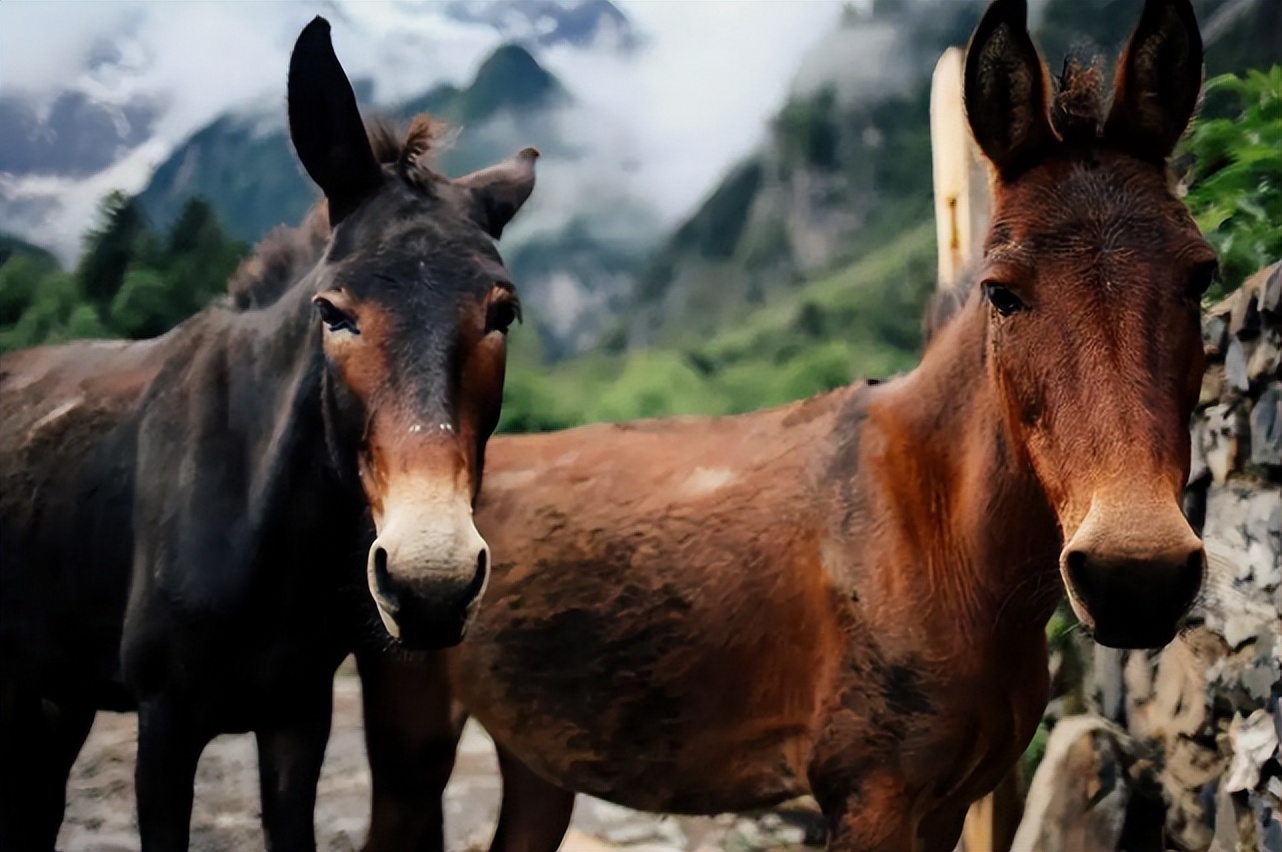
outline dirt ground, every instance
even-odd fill
[[[622,848],[634,852],[741,852],[798,849],[805,837],[804,829],[773,813],[747,817],[690,818],[643,814],[581,795],[577,800],[572,827],[562,847],[567,852],[591,852]],[[67,812],[57,848],[63,852],[137,852],[139,848],[133,788],[136,715],[100,713],[69,780]],[[219,737],[206,748],[197,773],[191,849],[195,852],[249,852],[265,848],[260,828],[256,749],[251,734]],[[354,852],[364,838],[368,813],[369,776],[364,754],[358,680],[353,676],[336,677],[333,729],[318,790],[316,821],[319,852]],[[492,745],[482,728],[470,722],[460,744],[455,772],[446,793],[447,849],[486,849],[497,815],[500,786]]]

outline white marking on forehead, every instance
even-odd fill
[[[682,491],[688,495],[699,495],[709,493],[720,489],[734,481],[737,477],[733,470],[726,468],[713,468],[697,467],[682,484]]]
[[[412,434],[422,433],[427,427],[421,423],[415,423],[409,427],[408,432]],[[450,424],[446,423],[439,423],[436,428],[440,431],[447,433],[452,433],[454,430]]]

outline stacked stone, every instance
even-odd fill
[[[1079,648],[1094,712],[1062,719],[1053,730],[1044,759],[1030,787],[1025,816],[1013,848],[1088,852],[1143,848],[1240,852],[1282,852],[1282,657],[1282,285],[1282,264],[1274,264],[1251,277],[1238,291],[1208,312],[1202,325],[1207,367],[1193,424],[1191,474],[1184,502],[1191,521],[1200,529],[1208,548],[1208,579],[1189,631],[1159,653]]]

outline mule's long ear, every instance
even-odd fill
[[[323,191],[328,201],[331,226],[335,226],[383,182],[383,174],[370,146],[352,87],[333,50],[328,21],[318,16],[307,25],[298,38],[291,57],[288,80],[288,113],[291,138],[300,160],[310,176]]]
[[[454,184],[466,189],[473,204],[472,217],[480,227],[497,240],[504,229],[533,191],[535,183],[535,162],[540,153],[534,148],[525,148],[514,156],[502,162],[455,179]]]
[[[1118,64],[1113,103],[1105,127],[1105,139],[1140,158],[1160,163],[1170,155],[1187,126],[1196,107],[1203,77],[1203,48],[1196,18],[1188,0],[1146,0],[1138,25]]]
[[[964,77],[964,101],[970,127],[978,145],[1003,178],[1009,180],[1028,167],[1057,140],[1049,120],[1048,80],[1043,64],[1027,30],[1027,0],[993,0],[973,34],[966,55]]]

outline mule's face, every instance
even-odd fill
[[[451,187],[441,186],[430,199],[391,183],[387,194],[361,207],[339,228],[327,260],[328,285],[314,297],[327,365],[325,396],[330,443],[344,459],[353,459],[378,532],[367,563],[370,588],[389,633],[411,645],[428,646],[456,643],[474,614],[488,576],[489,550],[472,523],[472,502],[479,487],[485,443],[497,424],[503,388],[507,331],[520,312],[515,290],[489,237],[457,208]]]
[[[980,296],[988,313],[987,366],[1018,449],[1031,464],[1057,514],[1066,540],[1060,567],[1072,607],[1101,643],[1122,647],[1156,647],[1170,641],[1201,586],[1205,560],[1201,543],[1182,515],[1179,499],[1189,468],[1189,422],[1202,377],[1199,300],[1215,274],[1215,256],[1168,185],[1165,161],[1188,118],[1153,111],[1152,99],[1131,102],[1130,86],[1155,70],[1138,63],[1182,57],[1158,72],[1194,88],[1167,98],[1177,111],[1190,110],[1200,81],[1200,43],[1180,0],[1150,0],[1131,47],[1119,70],[1118,93],[1107,121],[1078,113],[1051,125],[1041,67],[1020,18],[1002,1],[990,8],[968,54],[967,99],[973,130],[998,172]],[[1072,87],[1090,87],[1090,70],[1066,77],[1060,98],[1084,97]],[[1015,96],[1003,100],[1000,85]]]
[[[476,611],[489,574],[489,550],[472,522],[472,502],[479,489],[485,443],[498,422],[504,378],[507,330],[520,313],[516,293],[493,241],[532,189],[534,152],[529,149],[507,163],[450,183],[415,163],[416,135],[425,138],[427,123],[416,123],[403,150],[375,158],[350,97],[351,115],[360,135],[341,127],[343,151],[332,144],[319,146],[320,163],[308,161],[317,121],[309,114],[302,80],[295,80],[300,54],[332,52],[326,32],[301,35],[291,70],[291,128],[302,162],[326,192],[334,233],[317,276],[319,283],[314,302],[325,363],[323,390],[326,437],[334,464],[358,476],[378,533],[368,555],[367,574],[370,591],[389,634],[411,648],[435,648],[458,643]],[[345,160],[339,173],[324,158],[336,150],[347,159],[355,148],[355,163]],[[335,105],[326,103],[321,121],[332,118]],[[354,169],[361,182],[346,183]]]

